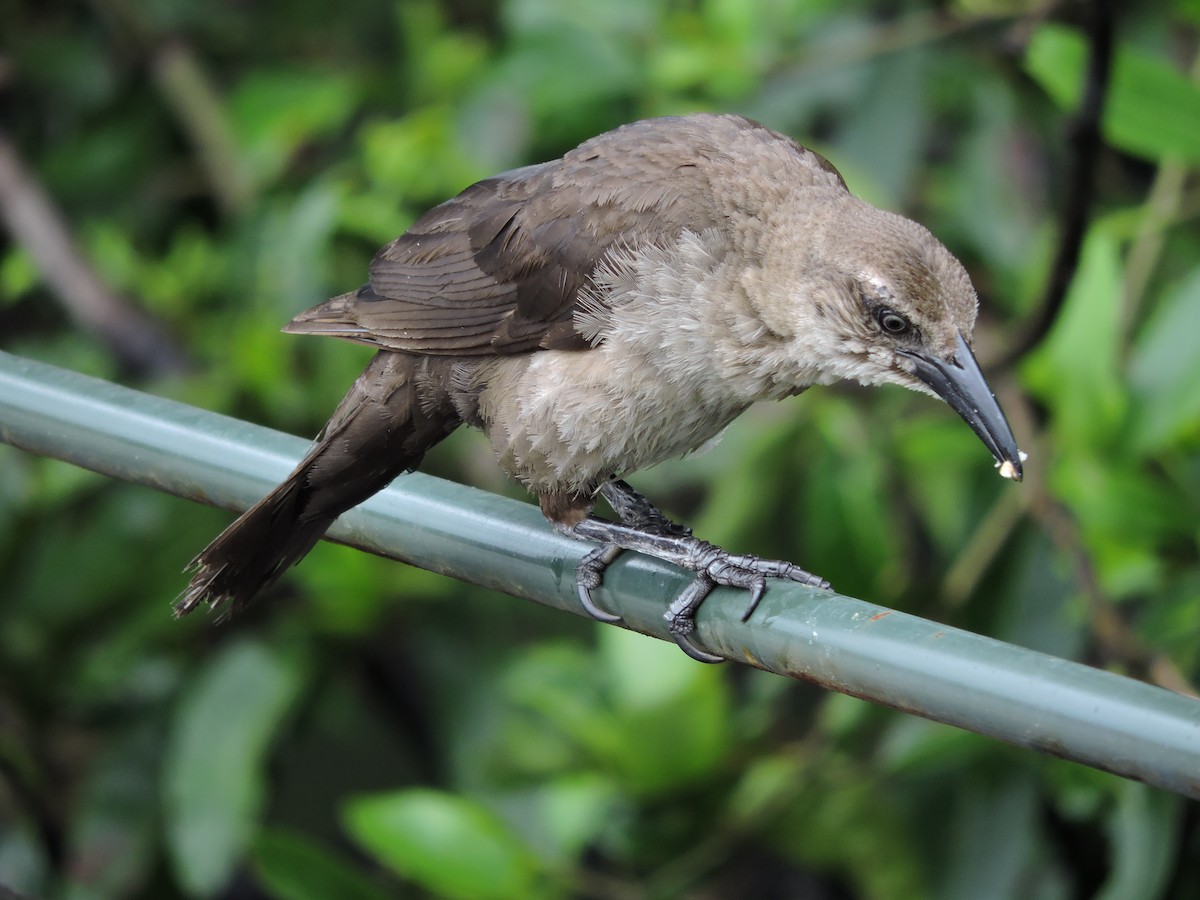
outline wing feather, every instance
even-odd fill
[[[392,350],[439,355],[481,355],[518,353],[538,349],[583,349],[604,338],[601,332],[587,341],[574,321],[582,295],[592,307],[603,307],[607,300],[594,289],[594,272],[614,249],[630,250],[645,242],[670,243],[685,229],[697,231],[723,225],[729,213],[714,196],[711,179],[733,177],[738,164],[733,151],[757,153],[787,170],[780,177],[845,189],[836,170],[816,154],[758,124],[735,116],[702,115],[638,122],[590,140],[557,160],[512,171],[479,182],[426,213],[405,233],[380,250],[371,263],[369,281],[359,291],[341,295],[296,317],[284,331],[332,335]]]

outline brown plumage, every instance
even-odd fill
[[[418,464],[425,451],[463,422],[485,431],[503,468],[537,494],[543,511],[560,530],[606,544],[589,562],[592,582],[620,547],[654,553],[697,569],[699,581],[740,584],[761,593],[764,574],[817,581],[789,564],[742,565],[740,577],[722,575],[696,541],[688,552],[662,549],[681,534],[616,477],[705,444],[754,401],[795,395],[814,383],[847,377],[866,383],[895,382],[948,399],[1017,478],[1020,474],[1019,452],[964,343],[975,318],[975,293],[959,263],[923,227],[857,201],[829,162],[784,136],[737,116],[697,115],[638,122],[591,139],[560,159],[488,178],[430,211],[373,258],[367,284],[297,316],[284,331],[337,336],[380,350],[288,480],[235,522],[194,560],[195,575],[176,608],[183,614],[202,602],[243,604],[307,552],[335,517]],[[599,490],[612,501],[625,527],[587,518]],[[706,656],[685,640],[691,615],[707,591],[701,583],[694,604],[672,623],[689,653]]]
[[[242,606],[314,546],[337,516],[386,487],[397,475],[416,468],[427,449],[446,437],[461,421],[448,404],[422,403],[420,385],[432,384],[445,362],[403,354],[379,352],[360,375],[293,473],[277,488],[241,516],[195,559],[196,577],[176,608],[184,614],[202,600],[230,600],[235,609]]]
[[[685,228],[695,232],[721,226],[728,213],[713,184],[744,166],[743,156],[769,163],[780,153],[795,157],[792,169],[811,183],[845,187],[836,170],[822,157],[752,121],[731,116],[694,116],[686,118],[640,121],[592,139],[556,161],[531,166],[481,181],[420,217],[408,231],[375,254],[368,285],[297,316],[284,331],[337,336],[389,350],[444,356],[509,354],[541,349],[579,350],[588,346],[574,325],[581,290],[591,287],[597,266],[615,245],[633,247],[647,243],[670,245]],[[759,204],[747,197],[751,214]]]

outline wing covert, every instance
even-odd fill
[[[671,243],[685,229],[696,231],[723,225],[730,211],[717,206],[710,178],[728,179],[732,148],[750,147],[774,165],[776,157],[788,180],[845,188],[835,170],[816,154],[758,124],[735,116],[698,115],[676,119],[645,120],[596,137],[554,161],[522,168],[480,181],[420,217],[410,229],[378,252],[370,265],[370,281],[356,292],[341,295],[296,317],[284,331],[327,334],[395,351],[462,356],[518,353],[538,349],[584,349],[590,345],[573,325],[581,291],[590,286],[597,267],[614,248],[631,249],[644,242]],[[589,293],[589,303],[604,302]]]

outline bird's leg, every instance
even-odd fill
[[[575,537],[596,542],[601,545],[586,556],[580,566],[578,579],[580,600],[591,613],[596,607],[590,596],[591,589],[598,585],[604,570],[622,550],[633,550],[679,566],[695,573],[697,577],[670,606],[664,616],[674,639],[689,656],[704,662],[717,662],[723,659],[702,649],[691,637],[695,627],[695,614],[712,589],[719,585],[742,588],[751,592],[750,603],[742,617],[743,622],[754,612],[765,590],[767,577],[781,578],[825,589],[830,583],[789,562],[763,559],[747,555],[735,555],[689,534],[666,534],[621,523],[615,523],[589,517],[563,530]],[[613,621],[612,615],[599,610],[603,619]],[[667,521],[658,513],[659,523]]]
[[[638,530],[653,534],[681,536],[691,536],[691,530],[675,523],[662,514],[647,498],[623,480],[615,479],[602,485],[601,493],[623,523]],[[592,590],[600,586],[603,572],[625,549],[615,544],[604,544],[589,552],[583,559],[577,571],[577,590],[580,603],[592,618],[608,623],[620,622],[621,618],[600,608],[591,597]]]
[[[651,533],[678,536],[691,536],[691,529],[673,522],[663,514],[643,495],[626,482],[619,479],[613,479],[602,486],[600,492],[623,523],[633,528]]]

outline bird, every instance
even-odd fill
[[[696,611],[717,584],[750,591],[749,616],[772,577],[828,588],[828,582],[792,563],[729,553],[670,520],[624,479],[633,472],[695,450],[711,441],[754,402],[784,399],[835,381],[901,385],[945,400],[982,440],[1003,476],[1019,482],[1025,457],[970,348],[979,301],[965,268],[924,226],[855,197],[831,162],[782,133],[740,115],[701,113],[637,121],[588,139],[556,160],[515,169],[478,182],[429,211],[373,257],[367,283],[295,316],[283,332],[333,336],[377,350],[292,474],[210,543],[190,564],[191,580],[175,603],[177,616],[203,605],[238,610],[308,552],[337,516],[417,467],[428,450],[463,424],[483,431],[502,470],[530,490],[554,530],[594,545],[578,564],[578,596],[584,609],[599,621],[621,621],[592,597],[607,567],[625,550],[644,553],[690,569],[695,578],[663,615],[682,650],[702,662],[721,661],[694,636]],[[615,521],[592,511],[599,496],[609,502]]]

